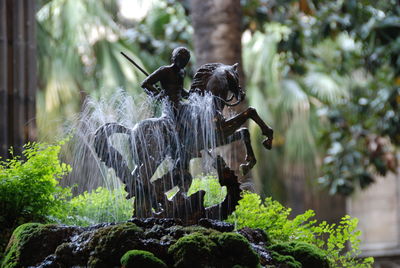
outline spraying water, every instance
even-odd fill
[[[67,146],[65,152],[70,152],[71,164],[73,170],[63,183],[70,185],[76,185],[75,194],[93,190],[101,186],[111,190],[126,186],[118,177],[127,167],[129,174],[125,174],[133,180],[137,177],[142,178],[142,184],[135,189],[126,189],[129,197],[136,196],[138,206],[149,206],[152,213],[160,213],[164,208],[158,204],[161,198],[173,200],[172,195],[168,196],[171,190],[175,193],[185,193],[189,190],[191,178],[203,174],[217,177],[213,158],[216,154],[217,142],[215,130],[214,114],[215,110],[212,96],[208,93],[203,96],[194,93],[183,105],[179,115],[174,114],[173,109],[165,99],[162,103],[162,113],[157,117],[157,106],[154,99],[138,97],[134,98],[121,90],[117,90],[111,97],[97,101],[89,98],[85,101],[82,111],[74,127],[73,136]],[[107,167],[99,158],[94,147],[96,130],[108,123],[126,127],[124,133],[115,133],[109,136],[110,143],[120,154],[110,154],[110,148],[100,148],[105,154],[114,156],[109,162],[121,162],[112,164],[119,167],[115,170]],[[152,216],[148,212],[136,215],[142,217]],[[191,174],[185,174],[188,168]],[[188,207],[188,214],[192,209]],[[175,119],[180,116],[179,122]],[[112,210],[114,208],[103,208]]]
[[[99,102],[87,101],[76,127],[76,132],[72,144],[73,167],[75,171],[70,180],[91,189],[98,185],[114,188],[121,184],[115,179],[109,179],[111,172],[122,181],[128,194],[127,198],[135,197],[135,216],[140,217],[177,217],[190,224],[205,216],[215,218],[226,217],[234,208],[240,198],[240,186],[237,175],[229,167],[221,156],[216,153],[216,148],[237,141],[243,141],[246,149],[245,161],[240,167],[244,175],[255,165],[256,161],[251,145],[249,131],[241,126],[249,119],[254,120],[268,138],[262,143],[267,149],[271,148],[273,131],[258,115],[255,109],[250,107],[243,112],[228,119],[221,113],[225,106],[233,106],[241,102],[244,97],[244,93],[239,85],[237,63],[231,66],[217,63],[203,65],[195,74],[188,99],[183,102],[171,101],[166,96],[162,100],[162,113],[158,116],[153,112],[154,106],[147,100],[134,100],[120,90],[107,101],[103,100]],[[186,196],[193,179],[191,165],[191,159],[200,158],[197,169],[204,173],[215,172],[221,185],[227,186],[227,196],[219,206],[205,210],[203,205],[204,191]],[[237,98],[235,103],[229,103],[233,97]],[[175,190],[175,195],[171,196],[171,190]],[[110,168],[114,171],[109,171],[106,167]]]

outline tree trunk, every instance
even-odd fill
[[[35,112],[36,80],[36,53],[35,30],[36,25],[35,18],[35,1],[17,0],[0,0],[0,111],[1,115],[0,124],[0,156],[4,158],[9,157],[8,152],[9,147],[13,146],[15,154],[20,154],[25,143],[35,137],[35,126],[34,122]]]
[[[197,63],[198,66],[210,62],[220,62],[226,64],[233,64],[237,62],[241,62],[241,8],[239,0],[192,0],[191,13],[194,30],[194,45]]]
[[[241,41],[242,29],[241,25],[242,17],[240,0],[191,0],[191,15],[194,32],[194,45],[197,67],[207,63],[218,62],[226,64],[230,64],[239,63],[240,80],[240,84],[244,86],[244,76],[241,61]],[[244,162],[245,152],[242,143],[235,143],[226,150],[230,153],[224,153],[225,157],[229,157],[226,161],[231,168],[239,175],[238,169],[240,164]],[[225,113],[228,117],[232,112],[236,113],[243,110],[246,105],[244,101],[242,104],[231,110],[227,109]],[[243,181],[247,178],[239,178]]]

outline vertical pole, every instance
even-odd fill
[[[15,154],[21,154],[24,143],[36,138],[35,113],[36,75],[37,70],[36,63],[36,28],[35,11],[36,1],[32,0],[0,0],[0,157],[5,158],[9,157],[8,148],[13,146]]]
[[[13,142],[15,153],[19,155],[22,151],[22,147],[25,141],[25,105],[24,101],[25,91],[25,69],[24,65],[25,51],[25,40],[24,36],[25,32],[24,0],[12,0],[13,8],[12,12],[13,18],[13,44],[14,48],[13,53],[13,89],[12,87],[13,95],[13,128],[14,142]]]
[[[35,18],[36,10],[36,1],[25,1],[25,25],[26,47],[25,70],[26,80],[25,104],[26,110],[25,119],[26,123],[25,128],[25,141],[36,140],[37,137],[35,115],[36,117],[36,105],[37,79],[37,73],[36,54],[37,50],[36,45],[36,22]]]
[[[0,0],[0,157],[4,159],[8,157],[8,133],[7,129],[8,121],[8,108],[7,104],[8,100],[7,79],[7,44],[8,40],[7,35],[7,19],[6,0]]]
[[[13,44],[14,40],[13,36],[14,22],[13,20],[14,14],[13,0],[6,0],[6,15],[7,47],[7,84],[6,82],[7,90],[7,96],[8,94],[7,101],[7,127],[6,125],[8,139],[6,144],[7,148],[14,144],[14,129],[13,125],[14,119],[14,89],[13,91],[14,85],[14,57],[13,59],[14,52],[14,48]]]

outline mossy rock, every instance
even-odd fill
[[[129,223],[118,224],[105,227],[98,230],[94,233],[89,245],[89,249],[91,252],[91,256],[88,263],[89,267],[100,267],[104,266],[111,267],[118,266],[120,260],[124,253],[131,249],[140,248],[141,244],[139,239],[143,237],[143,230],[133,223],[127,222]]]
[[[238,266],[251,268],[259,266],[259,256],[252,250],[250,245],[246,239],[241,235],[236,233],[225,233],[213,232],[209,235],[196,232],[180,238],[175,244],[170,247],[168,252],[173,258],[175,262],[174,267],[219,267],[230,268],[236,265]]]
[[[278,263],[286,264],[290,267],[295,268],[299,268],[303,267],[310,268],[329,268],[329,263],[326,256],[322,250],[313,245],[307,243],[301,242],[286,242],[272,245],[268,247],[274,260]]]
[[[221,267],[231,267],[237,265],[248,267],[257,267],[259,263],[259,257],[256,252],[253,251],[249,243],[246,238],[239,234],[235,233],[222,233],[214,238],[218,246],[221,256],[218,258],[223,261]]]
[[[180,267],[184,268],[189,267],[194,268],[209,267],[213,265],[216,261],[215,256],[216,258],[217,245],[208,237],[203,234],[199,233],[192,233],[192,234],[185,236],[181,238],[174,244],[168,249],[168,253],[173,256],[175,264],[174,266],[179,268]]]
[[[287,265],[284,267],[295,268],[301,268],[303,267],[301,263],[297,261],[296,261],[294,257],[289,255],[283,255],[273,251],[271,252],[271,256],[276,263]]]
[[[57,247],[64,239],[72,234],[77,229],[74,227],[66,227],[49,224],[45,225],[37,223],[26,223],[16,228],[12,235],[6,250],[4,258],[1,264],[1,268],[13,268],[33,266],[42,261],[46,257],[54,252]]]
[[[187,226],[182,228],[182,231],[187,234],[198,233],[200,233],[207,236],[213,234],[219,234],[220,232],[216,230],[210,228],[206,228],[201,226],[195,225],[191,226]]]
[[[91,256],[90,256],[87,263],[87,267],[96,268],[106,268],[110,266],[106,262],[101,259]]]
[[[121,263],[123,267],[124,268],[146,267],[151,268],[167,268],[166,264],[152,253],[147,251],[139,250],[130,250],[123,255],[121,259]]]

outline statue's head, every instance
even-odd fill
[[[232,65],[227,65],[225,71],[226,76],[229,87],[229,92],[230,90],[233,94],[233,95],[237,100],[238,101],[233,104],[225,104],[229,106],[234,106],[238,104],[245,98],[245,94],[240,85],[239,86],[239,82],[238,63],[236,63]],[[231,99],[227,100],[230,101]]]
[[[187,63],[188,63],[190,58],[190,54],[189,50],[183,47],[177,47],[179,48],[175,48],[172,53],[171,61],[180,68],[181,68],[185,67]]]

